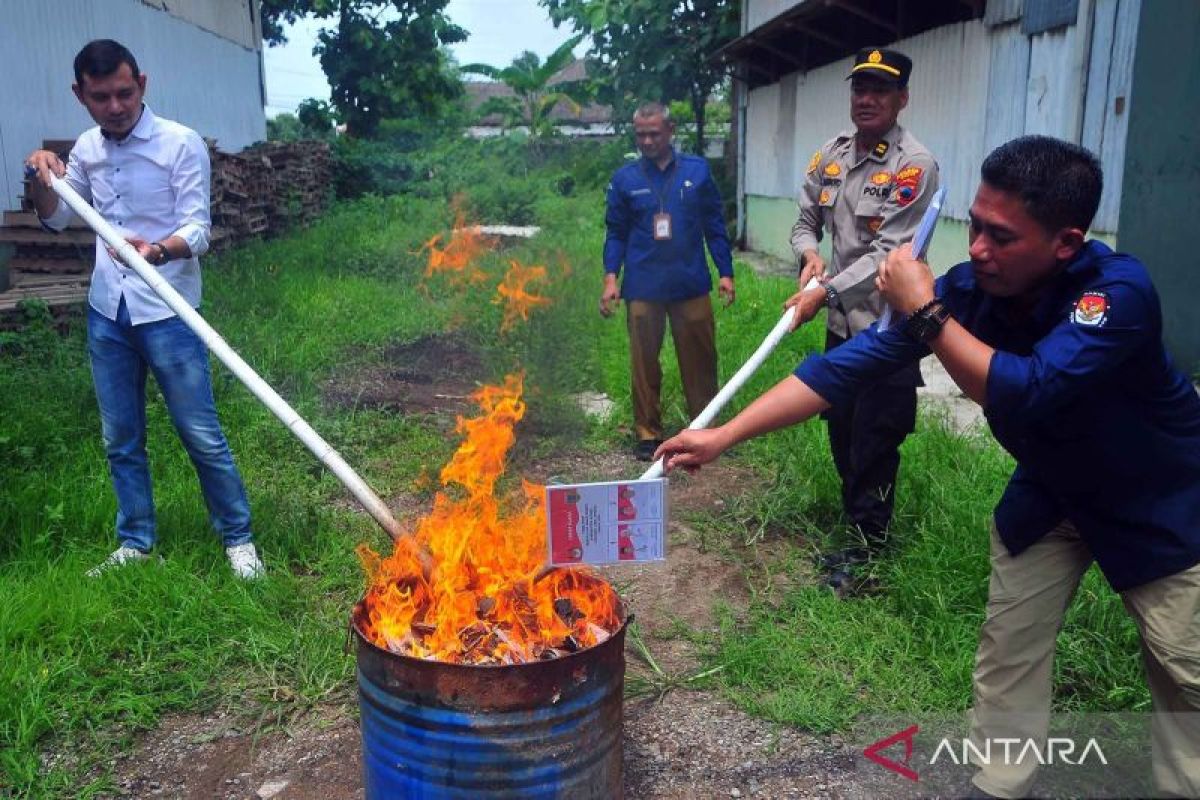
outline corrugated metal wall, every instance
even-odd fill
[[[801,4],[802,0],[744,0],[746,4],[746,11],[750,30],[761,25],[784,11]]]
[[[15,209],[21,191],[22,159],[44,139],[71,139],[94,124],[71,92],[73,58],[83,44],[95,38],[113,38],[130,47],[148,78],[147,103],[159,114],[179,121],[216,140],[222,149],[234,151],[266,137],[259,53],[135,0],[47,0],[31,3],[4,0],[3,20],[0,29],[0,110],[0,206]]]
[[[1010,1],[989,18],[945,26],[896,43],[897,47],[915,60],[909,103],[900,120],[935,154],[949,193],[945,214],[964,220],[978,181],[978,168],[985,155],[997,145],[1023,133],[1045,133],[1078,142],[1098,153],[1105,169],[1106,191],[1093,229],[1113,233],[1117,229],[1128,100],[1137,17],[1143,0],[1081,0],[1077,25],[1029,37],[1021,34],[1018,7]],[[838,131],[850,128],[848,87],[844,79],[853,61],[849,58],[803,74],[790,74],[777,83],[748,93],[745,167],[747,195],[794,199],[810,154]]]

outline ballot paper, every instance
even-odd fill
[[[666,556],[667,504],[667,478],[546,486],[548,561],[550,566],[621,564],[664,560]]]
[[[912,240],[912,250],[915,258],[924,260],[947,192],[946,187],[941,187],[935,193],[929,205],[924,213]],[[892,308],[889,304],[884,307],[877,325],[877,331],[881,333],[885,331],[892,325],[894,314]]]

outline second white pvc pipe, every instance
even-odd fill
[[[720,390],[717,394],[694,420],[689,424],[687,429],[694,430],[706,428],[712,422],[723,407],[744,384],[758,368],[789,330],[796,313],[796,307],[792,306],[786,310],[780,319],[756,350]],[[664,473],[664,458],[659,458],[640,476],[642,480],[660,478]],[[803,289],[808,290],[820,285],[814,277]]]

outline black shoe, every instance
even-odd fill
[[[826,578],[825,582],[834,592],[839,599],[848,599],[867,596],[878,593],[880,589],[880,585],[874,576],[856,574],[850,569],[836,569]]]
[[[646,462],[652,461],[655,452],[662,443],[662,439],[648,439],[644,440],[639,440],[635,449],[635,454],[638,460]]]
[[[821,556],[820,564],[823,569],[830,570],[840,570],[846,567],[867,563],[871,557],[871,551],[865,547],[858,546],[841,549]]]

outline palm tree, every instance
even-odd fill
[[[589,98],[589,87],[586,81],[573,81],[550,84],[551,79],[574,58],[572,50],[582,39],[583,35],[577,35],[566,42],[549,55],[543,63],[535,53],[526,50],[515,58],[511,65],[502,69],[484,64],[471,64],[461,67],[462,72],[480,74],[501,82],[513,90],[517,97],[492,97],[478,108],[478,112],[482,117],[492,113],[500,113],[508,126],[525,125],[533,143],[554,133],[555,125],[550,115],[553,108],[563,101],[576,112]]]

